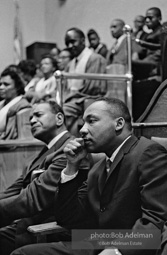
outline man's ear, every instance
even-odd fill
[[[64,115],[60,112],[56,114],[56,118],[57,126],[62,126],[64,123]]]
[[[122,130],[125,124],[125,121],[123,117],[120,117],[116,119],[116,131],[118,131]]]

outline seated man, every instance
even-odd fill
[[[111,35],[115,40],[114,44],[112,45],[110,50],[108,51],[107,58],[107,67],[106,69],[107,73],[112,74],[116,74],[121,75],[126,73],[127,72],[128,64],[128,48],[126,35],[124,34],[124,30],[125,22],[121,19],[114,19],[111,23],[110,29],[111,33]],[[107,82],[108,86],[107,97],[113,97],[118,98],[123,101],[126,102],[127,95],[126,90],[127,92],[127,85],[125,81],[113,80],[108,80]]]
[[[146,49],[142,48],[137,42],[135,43],[136,38],[138,42],[138,40],[140,40],[145,41],[147,37],[148,33],[144,30],[145,22],[145,17],[141,15],[137,15],[134,20],[134,28],[132,33],[133,45],[133,52],[132,59],[140,59],[144,58],[146,53]]]
[[[65,146],[64,151],[67,157],[67,166],[63,171],[59,191],[59,196],[62,200],[70,201],[66,205],[62,214],[62,218],[69,214],[69,209],[73,203],[73,210],[71,213],[75,219],[85,214],[94,219],[95,223],[93,233],[99,231],[100,234],[105,234],[107,230],[111,233],[119,233],[123,235],[122,238],[118,239],[104,237],[104,246],[99,238],[91,242],[90,236],[92,232],[87,230],[89,234],[84,236],[82,232],[77,230],[77,236],[83,235],[89,244],[80,242],[78,246],[73,237],[72,247],[70,243],[51,243],[25,246],[13,252],[12,255],[34,255],[85,254],[114,255],[118,254],[135,255],[140,255],[155,254],[160,242],[160,236],[164,223],[167,219],[167,197],[163,195],[167,193],[167,150],[162,146],[144,137],[137,138],[133,134],[130,115],[127,107],[123,102],[118,99],[109,99],[104,97],[98,99],[86,109],[83,117],[84,121],[84,125],[80,131],[83,138],[77,138],[71,141]],[[79,167],[81,160],[85,158],[88,152],[95,153],[103,152],[107,155],[94,165],[90,171],[87,180],[79,189],[75,196],[72,191],[73,186],[77,175],[80,172]],[[130,248],[128,242],[130,242],[129,237],[124,236],[126,232],[132,235],[136,233],[147,234],[152,233],[152,242],[147,237],[143,243],[142,237],[138,238],[139,246],[136,248],[136,239],[131,239],[132,243]],[[127,242],[125,246],[120,243]],[[90,249],[85,249],[88,244]],[[110,242],[115,241],[115,245]]]
[[[111,48],[108,52],[107,57],[107,65],[114,64],[120,64],[125,66],[125,70],[127,66],[128,57],[127,46],[126,34],[125,36],[123,29],[125,25],[125,23],[123,20],[119,19],[114,19],[111,23],[110,29],[112,37],[116,40],[115,41]]]
[[[86,98],[95,98],[106,93],[106,82],[101,80],[79,79],[68,79],[67,89],[68,91],[68,95],[66,99],[65,98],[65,103],[63,107],[65,114],[67,127],[70,132],[75,135],[79,135],[79,125],[80,125],[79,121],[81,120],[84,110],[84,102]],[[72,73],[95,73],[99,74],[101,73],[105,73],[106,62],[104,58],[100,55],[94,52],[85,46],[85,35],[80,29],[76,28],[71,28],[66,31],[65,40],[66,46],[70,49],[73,59],[69,64],[67,72]]]
[[[162,28],[161,21],[162,17],[160,8],[155,7],[151,7],[153,8],[149,8],[146,12],[145,23],[148,28],[152,30],[153,31],[149,34],[148,34],[145,40],[148,44],[148,45],[139,40],[136,41],[142,46],[145,47],[146,52],[145,57],[136,59],[132,62],[133,65],[134,79],[143,79],[152,76],[159,75],[160,70],[161,58],[161,40]],[[143,51],[139,52],[139,55],[143,53],[141,52]],[[155,49],[153,46],[155,43]]]
[[[12,250],[24,244],[31,243],[35,241],[28,235],[27,228],[29,225],[41,223],[52,215],[53,206],[57,196],[58,188],[57,184],[60,177],[60,172],[66,165],[66,158],[63,152],[64,147],[66,144],[72,137],[70,133],[66,129],[63,110],[52,98],[46,102],[41,102],[33,106],[32,114],[30,118],[32,133],[34,137],[44,142],[46,145],[36,158],[24,169],[21,176],[8,188],[4,192],[0,193],[0,227],[8,226],[0,229],[0,255],[9,255]],[[83,165],[83,169],[82,173],[78,179],[78,185],[86,178],[88,169],[89,169],[87,162]],[[24,217],[26,219],[17,220]]]

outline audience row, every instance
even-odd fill
[[[61,50],[54,48],[47,54],[43,55],[38,67],[33,60],[24,60],[20,62],[18,66],[11,65],[5,69],[14,71],[19,75],[24,86],[24,90],[20,95],[27,101],[28,107],[41,99],[54,98],[58,100],[57,85],[54,73],[57,70],[65,71],[71,73],[94,73],[123,74],[127,73],[128,63],[127,40],[124,31],[125,22],[121,19],[114,19],[111,24],[110,28],[112,36],[115,40],[114,44],[109,51],[105,44],[101,42],[98,34],[94,29],[90,29],[87,34],[90,45],[87,48],[85,34],[78,28],[74,27],[67,30],[65,36],[65,42],[66,48]],[[161,49],[161,37],[162,31],[161,18],[161,12],[159,8],[154,7],[147,9],[145,17],[140,15],[136,16],[134,21],[135,29],[132,34],[132,65],[133,79],[140,79],[160,75]],[[96,80],[69,79],[62,81],[63,85],[63,108],[66,116],[67,126],[69,131],[78,136],[80,127],[82,124],[82,117],[85,105],[85,100],[90,98],[94,99],[99,96],[104,95],[111,97],[115,97],[120,99],[126,103],[126,82],[112,80],[108,81]],[[0,87],[1,109],[1,117],[6,126],[6,134],[3,134],[4,131],[1,127],[1,139],[13,139],[17,138],[16,130],[14,135],[9,135],[8,126],[11,128],[10,106],[13,110],[13,105],[17,106],[15,97],[19,96],[18,91],[14,94],[11,90],[11,85],[4,84],[2,71]],[[143,30],[145,26],[152,31],[149,34]],[[9,73],[6,79],[12,79]],[[14,86],[18,86],[14,80]],[[6,117],[3,116],[6,111]]]
[[[114,44],[110,50],[101,42],[98,34],[94,29],[90,29],[87,34],[91,47],[86,47],[86,37],[82,30],[76,27],[69,28],[65,34],[65,43],[67,48],[61,50],[54,48],[50,53],[43,56],[39,67],[31,60],[23,60],[17,65],[10,65],[0,74],[0,139],[17,139],[17,113],[26,109],[31,109],[29,120],[33,137],[45,143],[44,149],[23,170],[21,175],[5,191],[0,193],[0,255],[52,255],[56,254],[83,255],[137,255],[165,255],[167,248],[167,233],[166,229],[167,219],[167,200],[165,195],[167,188],[167,150],[159,144],[144,137],[137,138],[133,133],[131,116],[124,97],[125,93],[125,84],[121,82],[113,82],[112,86],[113,90],[109,90],[107,82],[103,80],[75,79],[63,80],[64,93],[63,108],[58,104],[57,95],[57,85],[54,73],[57,69],[72,73],[115,73],[124,74],[127,70],[127,42],[124,33],[125,22],[121,19],[114,19],[110,27],[112,36],[116,39]],[[132,56],[133,72],[135,79],[146,77],[159,75],[160,71],[161,43],[161,12],[159,8],[153,7],[146,10],[146,18],[140,15],[135,18],[135,30],[132,35]],[[27,230],[28,226],[50,221],[54,220],[65,228],[65,232],[49,236],[48,243],[36,244],[34,238]],[[123,86],[123,95],[116,95],[119,86]],[[145,24],[152,32],[147,34],[143,29]],[[72,230],[77,231],[77,241],[72,234]],[[87,230],[88,236],[82,238],[83,230]],[[86,100],[94,100],[86,107],[85,104]],[[140,244],[136,244],[136,235]],[[111,240],[111,234],[116,236]],[[100,234],[97,239],[96,231]],[[145,71],[141,72],[141,65]],[[119,244],[127,242],[125,246]]]

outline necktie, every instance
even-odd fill
[[[107,175],[108,175],[111,168],[111,165],[112,163],[110,159],[107,159],[106,162],[106,169]]]
[[[76,57],[75,62],[75,67],[76,67],[78,63],[78,59]]]
[[[110,51],[110,57],[109,55],[110,63],[112,63],[114,55],[115,55],[117,48],[117,42],[119,41],[116,40]]]
[[[117,49],[118,44],[118,40],[116,40],[113,46],[111,51],[113,55],[114,53],[115,55],[115,53]]]

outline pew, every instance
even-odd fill
[[[36,139],[27,140],[25,139],[19,139],[17,140],[8,140],[0,141],[0,192],[4,191],[7,187],[13,183],[20,175],[25,165],[30,162],[30,160],[34,158],[39,152],[43,147],[44,145],[43,143]]]

